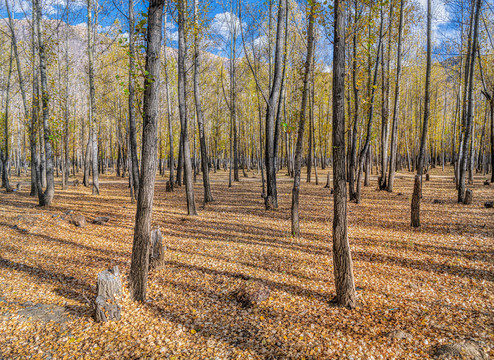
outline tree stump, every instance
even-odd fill
[[[108,217],[96,217],[92,222],[93,224],[102,225],[108,222],[111,219]]]
[[[426,173],[426,181],[430,181],[430,174],[428,173]]]
[[[97,283],[97,296],[95,300],[95,318],[97,322],[106,322],[112,320],[120,320],[121,314],[121,307],[118,303],[118,300],[122,292],[122,285],[118,266],[115,266],[111,269],[103,271],[98,274]]]
[[[75,187],[77,187],[79,185],[79,181],[80,180],[76,179],[74,180],[72,185]]]
[[[233,295],[236,301],[241,304],[242,307],[247,308],[251,307],[256,304],[268,299],[270,295],[270,289],[265,285],[259,282],[254,282],[243,286],[239,289],[233,293]]]
[[[164,251],[166,250],[163,246],[163,237],[159,228],[152,231],[151,234],[151,243],[149,257],[149,270],[161,268],[164,264]]]
[[[267,210],[273,210],[274,208],[272,198],[271,196],[267,196],[264,198],[265,208]]]
[[[168,180],[166,183],[165,191],[168,192],[172,192],[173,190],[173,184]]]
[[[472,204],[473,197],[473,193],[471,189],[466,189],[465,195],[464,202],[465,205],[469,205]]]
[[[422,179],[420,175],[415,175],[414,188],[412,199],[411,208],[411,226],[416,228],[421,226],[420,225],[420,201],[421,193]]]
[[[72,224],[76,226],[76,227],[80,227],[82,228],[86,226],[86,220],[84,216],[80,215],[71,215],[68,220],[70,224]]]
[[[451,359],[480,360],[488,359],[488,356],[480,344],[469,340],[455,343],[438,346],[435,350],[433,356],[436,359],[447,360]]]
[[[330,188],[330,171],[328,171],[327,177],[327,181],[325,186],[323,187],[326,188]]]

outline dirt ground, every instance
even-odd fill
[[[293,239],[290,234],[291,180],[279,173],[279,210],[264,211],[259,174],[251,173],[231,188],[227,188],[227,172],[211,173],[214,203],[202,206],[202,183],[199,176],[195,188],[199,217],[186,216],[184,186],[171,193],[165,193],[165,180],[159,177],[156,186],[152,226],[161,228],[166,248],[164,269],[150,273],[147,303],[129,302],[127,279],[132,248],[135,205],[130,202],[127,181],[110,175],[101,176],[101,196],[92,196],[91,189],[81,186],[62,191],[58,184],[53,206],[39,209],[27,186],[18,193],[0,193],[0,358],[81,359],[366,359],[428,359],[439,345],[472,339],[494,356],[494,209],[486,209],[483,202],[494,199],[494,185],[484,187],[485,176],[476,176],[473,186],[473,205],[458,205],[451,170],[432,169],[430,182],[424,182],[420,229],[414,230],[409,227],[413,173],[399,173],[394,193],[378,191],[375,178],[363,191],[361,204],[349,203],[349,235],[354,263],[354,273],[360,306],[353,311],[333,306],[330,301],[334,295],[331,242],[332,200],[329,190],[324,188],[327,170],[319,170],[320,184],[301,182],[301,224],[303,239]],[[118,264],[123,275],[124,291],[122,319],[118,322],[96,323],[92,318],[97,273]],[[263,283],[271,291],[268,299],[251,308],[243,308],[232,295],[236,289],[255,282]],[[88,224],[85,228],[75,227],[62,218],[67,209],[86,217]],[[111,219],[107,225],[90,224],[96,216],[107,216]],[[404,339],[387,334],[398,330],[406,334]],[[438,205],[434,199],[445,200]]]

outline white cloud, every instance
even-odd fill
[[[213,36],[217,36],[222,38],[226,40],[230,39],[231,34],[236,33],[239,37],[241,29],[240,26],[245,27],[245,23],[241,23],[240,19],[234,14],[230,12],[225,12],[223,13],[216,14],[214,18],[211,23],[210,30]]]
[[[432,0],[432,7],[433,25],[437,27],[437,23],[444,22],[446,22],[450,20],[450,16],[448,11],[443,0]],[[427,12],[427,4],[428,0],[418,0],[419,3],[424,11],[425,12]]]

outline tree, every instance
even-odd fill
[[[149,251],[151,227],[151,222],[156,171],[157,143],[157,132],[159,113],[160,94],[158,90],[160,73],[160,54],[162,35],[162,21],[164,0],[150,0],[148,11],[147,45],[145,70],[147,75],[144,80],[143,121],[142,166],[140,176],[140,185],[138,194],[130,275],[130,282],[131,298],[135,301],[144,301],[146,297],[147,282],[149,262]]]
[[[99,195],[99,181],[98,158],[98,145],[96,129],[96,104],[94,80],[94,68],[93,64],[94,50],[93,27],[92,14],[93,11],[92,6],[92,0],[88,0],[87,10],[88,34],[88,65],[89,87],[89,91],[90,109],[89,113],[91,133],[92,168],[92,178],[93,182],[92,191],[92,195]]]
[[[177,4],[178,18],[178,43],[179,47],[178,52],[178,94],[179,110],[181,126],[181,137],[183,156],[185,175],[186,194],[188,215],[197,215],[195,204],[193,184],[191,159],[188,132],[188,123],[186,105],[187,105],[186,94],[186,75],[185,64],[186,54],[185,47],[186,49],[185,37],[186,17],[187,9],[184,0],[178,0]]]
[[[310,7],[308,15],[307,26],[307,53],[304,66],[304,72],[302,94],[302,98],[299,125],[295,154],[294,175],[292,194],[291,221],[291,231],[294,236],[299,237],[300,235],[299,212],[299,201],[300,183],[302,162],[303,150],[303,139],[305,126],[308,91],[309,75],[310,75],[313,56],[314,28],[316,5],[316,0],[309,0]]]
[[[397,55],[396,72],[396,79],[394,95],[393,114],[391,137],[391,145],[389,165],[389,173],[388,178],[387,191],[392,192],[394,184],[394,179],[396,168],[396,161],[398,137],[399,110],[401,70],[402,66],[402,46],[403,28],[404,6],[404,0],[400,0],[400,15],[398,35]]]
[[[204,126],[204,118],[202,109],[200,88],[199,83],[200,62],[199,37],[200,28],[199,30],[198,11],[198,1],[194,0],[194,76],[193,80],[194,86],[194,95],[197,119],[200,140],[201,162],[203,176],[204,198],[204,203],[212,202],[214,200],[211,192],[211,188],[209,178],[209,163]]]
[[[267,192],[265,198],[266,207],[278,208],[276,178],[276,162],[275,157],[276,151],[274,146],[277,141],[275,139],[275,118],[277,111],[281,90],[283,61],[283,31],[286,7],[287,7],[287,0],[280,0],[277,19],[277,26],[273,78],[270,87],[270,92],[266,114],[266,133],[265,131],[266,141],[265,157]]]
[[[479,22],[482,0],[476,0],[475,5],[475,14],[473,26],[473,35],[471,53],[469,67],[465,70],[469,72],[468,81],[465,85],[467,93],[467,108],[466,117],[463,130],[464,133],[461,145],[459,172],[458,202],[464,202],[465,198],[465,179],[467,168],[468,155],[467,151],[471,136],[473,120],[473,109],[474,105],[473,100],[473,80],[475,68],[475,61],[477,52],[478,42]]]
[[[333,151],[334,165],[333,169],[334,193],[333,241],[333,262],[336,292],[335,303],[350,308],[355,308],[357,304],[354,281],[352,260],[348,237],[347,212],[345,136],[345,113],[344,109],[345,93],[345,17],[344,4],[339,0],[334,1],[334,31],[333,54]]]
[[[132,182],[131,186],[134,190],[134,196],[137,196],[139,189],[139,165],[137,151],[137,137],[135,111],[135,56],[136,58],[134,32],[135,22],[134,7],[133,0],[129,0],[129,84],[128,91],[129,95],[128,99],[129,123],[129,138]]]
[[[419,155],[417,162],[417,176],[415,179],[414,189],[412,197],[411,210],[411,227],[420,227],[420,199],[422,196],[422,179],[425,157],[425,152],[429,119],[430,115],[430,90],[431,68],[431,53],[432,49],[431,38],[432,8],[431,0],[428,0],[427,5],[427,58],[426,63],[425,86],[424,109],[424,118],[422,126]]]
[[[39,63],[41,86],[41,93],[43,132],[44,143],[46,162],[46,188],[44,192],[42,190],[42,180],[40,175],[38,178],[38,190],[39,206],[47,206],[51,205],[54,195],[53,153],[51,139],[51,131],[49,123],[49,106],[50,96],[48,92],[48,85],[46,65],[46,56],[45,43],[43,39],[43,34],[41,28],[41,22],[42,16],[40,0],[34,0],[33,4],[36,15],[35,23],[38,40],[38,47]]]

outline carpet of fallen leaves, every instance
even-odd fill
[[[203,197],[200,176],[194,186],[200,216],[186,216],[184,186],[171,193],[165,193],[165,179],[157,178],[152,227],[161,227],[166,248],[164,268],[149,275],[148,301],[136,304],[129,300],[127,279],[132,246],[135,205],[130,202],[126,180],[109,175],[101,176],[101,196],[91,196],[91,189],[81,186],[62,191],[58,184],[53,206],[39,209],[26,186],[18,193],[0,193],[0,354],[6,359],[29,358],[52,359],[78,358],[83,359],[287,359],[427,359],[435,346],[465,339],[480,342],[492,357],[494,350],[494,210],[484,208],[484,201],[494,200],[494,187],[483,186],[484,176],[476,176],[473,186],[474,196],[473,205],[457,204],[451,170],[432,169],[431,181],[424,183],[420,229],[414,230],[408,226],[413,174],[400,172],[394,193],[377,191],[375,178],[363,191],[361,204],[349,203],[349,235],[354,263],[354,272],[360,306],[352,311],[331,305],[334,294],[331,241],[332,197],[325,185],[325,170],[319,170],[320,184],[302,182],[301,215],[303,238],[295,239],[290,236],[291,180],[280,174],[279,183],[280,208],[275,211],[264,211],[259,174],[252,173],[228,189],[226,172],[211,173],[214,203],[201,207]],[[122,320],[118,322],[97,323],[91,318],[97,273],[117,264],[123,274],[124,292]],[[251,281],[262,281],[271,291],[269,299],[252,308],[242,308],[232,297],[232,291]],[[67,321],[41,321],[21,315],[27,303],[64,306]],[[78,228],[59,217],[68,209],[88,219],[88,227]],[[397,329],[413,335],[411,339],[395,339],[386,335]],[[96,216],[108,216],[112,219],[104,226],[89,223]],[[434,199],[445,200],[441,205],[433,203]]]

